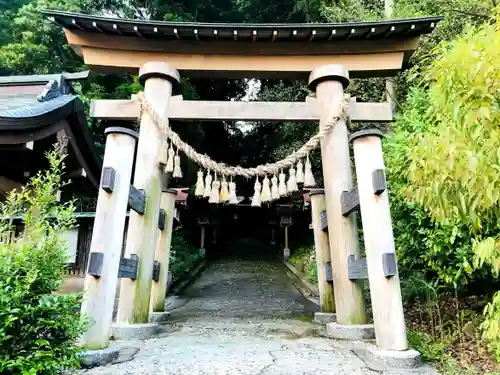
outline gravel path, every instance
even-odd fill
[[[229,259],[231,260],[222,260],[211,264],[196,281],[193,285],[186,289],[182,296],[190,301],[186,305],[176,310],[171,316],[173,320],[195,317],[202,317],[206,319],[225,318],[272,317],[311,316],[318,307],[304,299],[291,283],[286,275],[284,266],[278,262]]]
[[[161,334],[154,339],[134,342],[116,342],[120,346],[140,348],[134,360],[105,367],[95,368],[84,372],[93,375],[161,374],[206,375],[266,375],[277,374],[288,375],[321,374],[360,375],[382,374],[386,375],[421,374],[430,375],[435,373],[429,369],[415,372],[373,371],[353,352],[352,348],[362,348],[364,343],[347,343],[323,338],[323,328],[310,322],[314,307],[298,293],[288,280],[283,266],[279,262],[238,260],[223,260],[211,264],[195,282],[180,296],[168,299],[172,310],[169,323],[165,324]]]

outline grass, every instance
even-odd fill
[[[481,333],[479,329],[479,318],[482,304],[479,299],[471,297],[460,299],[454,296],[442,295],[437,294],[435,299],[422,301],[417,300],[406,304],[405,313],[407,320],[409,345],[419,351],[425,361],[433,363],[442,375],[500,375],[500,365],[487,349],[487,343],[481,339]]]
[[[313,245],[309,246],[304,246],[297,249],[288,260],[299,270],[304,274],[307,281],[313,284],[317,284],[318,280],[317,272],[317,268],[315,254],[315,249]]]
[[[308,315],[293,315],[293,319],[300,321],[307,322],[312,322],[313,318],[312,316]]]

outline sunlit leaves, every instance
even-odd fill
[[[423,84],[429,87],[428,96],[428,111],[416,121],[424,124],[428,131],[410,135],[414,143],[410,155],[411,162],[408,168],[409,187],[408,192],[415,199],[426,207],[437,220],[444,221],[457,218],[471,227],[474,232],[481,232],[483,217],[488,211],[497,207],[500,199],[500,117],[499,113],[500,73],[500,33],[495,29],[495,25],[486,25],[481,28],[471,28],[465,35],[450,43],[440,45],[435,52],[440,55],[423,73]]]
[[[475,267],[480,267],[485,264],[490,265],[494,274],[498,276],[500,273],[500,239],[496,239],[489,237],[485,239],[474,244],[474,253],[475,251],[474,263]]]
[[[495,353],[497,359],[500,363],[500,292],[497,292],[494,296],[492,301],[488,303],[483,312],[485,319],[481,325],[481,329],[483,330],[483,337],[490,342],[489,345],[490,350]]]
[[[435,48],[417,72],[420,85],[410,91],[406,106],[397,122],[395,135],[388,142],[389,167],[393,180],[400,182],[396,187],[396,193],[405,192],[409,201],[418,205],[416,212],[422,207],[430,216],[435,224],[443,226],[440,230],[433,230],[429,223],[411,234],[396,233],[398,245],[408,237],[418,237],[425,233],[440,235],[451,225],[461,231],[465,229],[465,239],[460,246],[454,245],[452,253],[442,237],[435,247],[430,243],[426,244],[426,252],[423,257],[430,260],[426,265],[437,272],[438,280],[459,285],[465,274],[488,272],[498,275],[500,271],[500,116],[500,23],[497,16],[496,24],[492,22],[479,27],[469,27],[465,33],[452,42],[443,42]],[[489,341],[490,347],[500,360],[500,292],[484,310],[485,320],[482,326],[484,338]],[[396,228],[403,223],[413,223],[406,218],[400,219],[396,215]],[[397,195],[398,210],[410,203],[401,203],[401,197]],[[403,259],[412,259],[407,254],[412,248],[405,247]],[[432,255],[440,255],[441,263],[436,263]],[[407,224],[403,229],[410,229]]]

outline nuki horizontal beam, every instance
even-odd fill
[[[170,120],[195,121],[265,121],[274,122],[278,121],[299,122],[315,122],[319,121],[321,109],[317,100],[313,98],[304,102],[247,102],[225,101],[193,101],[183,100],[179,97],[173,97],[169,105],[168,115]],[[140,103],[136,100],[93,100],[91,105],[90,116],[94,118],[108,120],[125,120],[136,121],[140,113]],[[349,102],[349,117],[352,122],[389,122],[394,121],[393,111],[390,103],[369,103]]]

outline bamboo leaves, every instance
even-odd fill
[[[500,196],[500,114],[499,110],[500,74],[500,33],[491,23],[479,28],[470,28],[463,36],[452,42],[438,46],[435,52],[441,56],[433,61],[424,71],[422,82],[430,89],[422,94],[427,101],[428,110],[416,118],[418,123],[423,123],[424,133],[410,135],[413,144],[410,153],[411,162],[408,168],[411,195],[430,212],[435,219],[445,221],[451,218],[456,218],[468,225],[477,233],[481,231],[484,215],[499,204]]]

